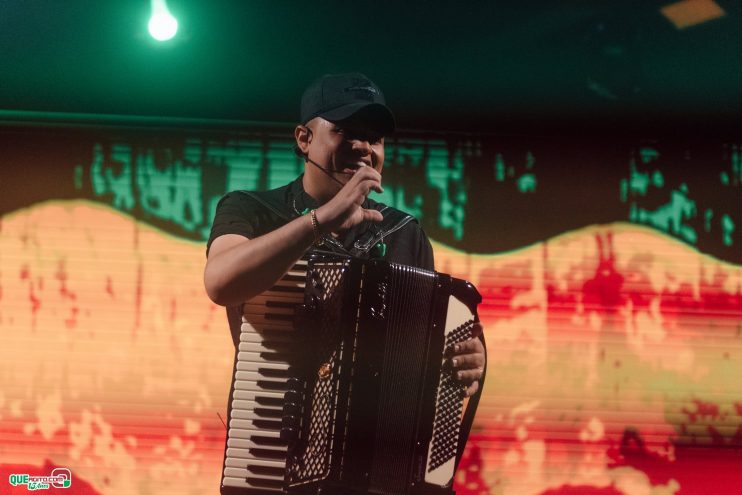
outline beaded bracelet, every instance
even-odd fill
[[[311,220],[313,233],[314,237],[314,244],[318,246],[322,244],[322,236],[319,228],[319,224],[316,215],[316,210],[312,209],[310,212],[310,216]]]

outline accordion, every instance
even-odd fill
[[[439,273],[376,260],[363,260],[316,253],[299,262],[269,290],[245,303],[229,403],[229,420],[221,491],[222,495],[294,493],[301,494],[453,494],[452,485],[459,446],[463,444],[461,424],[464,401],[463,386],[455,380],[446,365],[449,349],[472,336],[481,296],[470,283]]]

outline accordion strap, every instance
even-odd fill
[[[383,241],[384,237],[398,230],[415,218],[399,210],[385,206],[382,210],[378,210],[382,213],[383,219],[380,223],[375,225],[367,230],[355,241],[351,250],[351,254],[357,257],[361,257],[379,242]]]
[[[327,242],[332,245],[332,250],[347,255],[364,258],[371,249],[389,235],[403,227],[408,223],[416,220],[412,216],[395,208],[373,202],[363,207],[373,207],[382,213],[383,219],[379,224],[373,224],[360,235],[349,250],[344,248],[341,243],[328,236]],[[250,191],[242,190],[240,192],[252,198],[283,221],[289,221],[296,216],[285,205],[278,201],[273,201],[263,194]]]

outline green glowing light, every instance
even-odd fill
[[[151,36],[158,41],[165,41],[171,39],[176,35],[178,28],[178,21],[170,12],[166,4],[165,0],[152,0],[152,13],[148,25],[148,29]]]
[[[733,233],[735,229],[735,224],[732,218],[728,214],[724,214],[721,219],[722,231],[722,240],[725,246],[733,246]]]
[[[537,180],[535,174],[530,173],[524,174],[518,178],[517,183],[518,190],[523,193],[535,192],[537,183]]]

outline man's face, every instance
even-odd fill
[[[384,136],[360,119],[351,119],[333,123],[319,117],[307,123],[305,127],[309,130],[303,143],[297,132],[297,143],[310,159],[326,169],[338,182],[329,177],[326,173],[310,163],[305,167],[305,178],[309,181],[312,191],[307,191],[319,201],[327,201],[351,178],[354,171],[363,166],[370,166],[381,174],[384,162]]]

